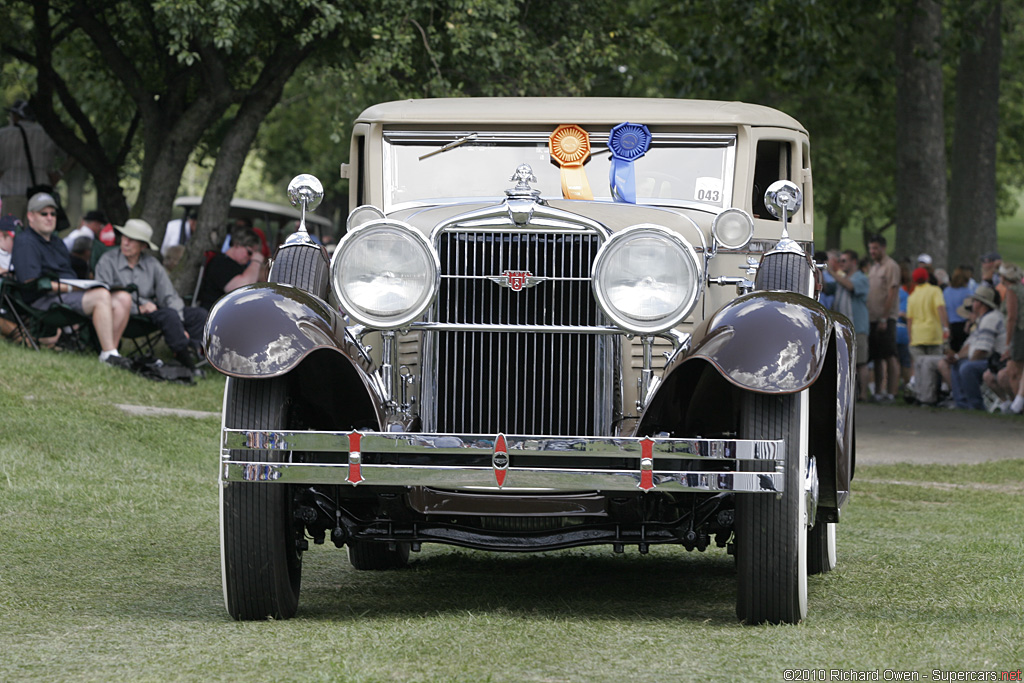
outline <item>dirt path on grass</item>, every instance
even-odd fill
[[[974,463],[996,460],[1024,458],[1024,417],[992,415],[983,412],[924,408],[918,406],[857,404],[857,464],[928,463],[949,464]]]

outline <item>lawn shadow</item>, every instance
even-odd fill
[[[643,556],[634,551],[625,555],[594,549],[522,554],[488,553],[451,548],[433,548],[421,555],[413,554],[409,569],[377,572],[352,570],[343,552],[332,569],[321,562],[307,562],[298,616],[303,618],[336,620],[371,615],[389,617],[416,617],[448,613],[487,612],[536,616],[611,619],[629,618],[641,615],[647,619],[678,619],[735,623],[736,572],[733,558],[720,549],[690,553],[675,547],[663,547]]]

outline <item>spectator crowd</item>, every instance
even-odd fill
[[[959,265],[950,276],[943,268],[933,268],[933,259],[927,252],[898,264],[888,253],[884,236],[870,238],[867,257],[862,263],[856,251],[831,251],[814,255],[824,268],[821,304],[850,318],[856,334],[858,401],[892,403],[900,394],[909,403],[1021,415],[1024,409],[1024,311],[1019,310],[1024,298],[1024,274],[1017,265],[1002,261],[999,252],[986,253],[980,260],[980,280],[975,279],[972,264]]]
[[[36,335],[33,342],[52,347],[61,344],[62,337],[74,335],[80,325],[88,325],[99,349],[99,361],[116,368],[134,369],[131,361],[120,354],[121,341],[133,317],[145,320],[161,337],[177,362],[196,376],[202,376],[202,336],[209,309],[227,292],[265,278],[261,237],[251,225],[232,224],[222,253],[212,253],[203,271],[194,304],[188,306],[173,285],[153,236],[153,228],[143,219],[130,219],[122,226],[111,226],[100,211],[87,211],[80,226],[62,237],[57,232],[58,200],[49,192],[36,192],[24,202],[25,225],[15,215],[3,214],[0,233],[0,277],[4,277],[5,304],[15,299],[28,309],[21,319],[59,308],[81,317],[67,320],[68,325],[58,325],[53,336]],[[3,335],[24,341],[22,328],[5,319]],[[0,199],[0,214],[5,207]]]

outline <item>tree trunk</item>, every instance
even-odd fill
[[[980,254],[997,249],[997,190],[996,167],[998,128],[999,75],[1002,52],[1001,30],[1001,3],[997,0],[989,0],[965,17],[956,83],[955,122],[951,164],[950,208],[950,245],[949,264],[951,268],[963,264],[977,264]]]
[[[922,252],[930,253],[937,265],[947,262],[948,222],[946,199],[946,163],[943,106],[943,78],[941,58],[941,7],[936,0],[911,0],[898,15],[895,47],[897,92],[896,97],[897,141],[896,209],[897,229],[894,257],[913,257]]]
[[[173,114],[163,111],[155,112],[143,108],[143,120],[145,160],[140,182],[140,193],[133,212],[151,225],[154,231],[153,241],[159,245],[162,241],[184,171],[190,156],[208,127],[214,124],[230,106],[230,95],[225,91],[218,93],[212,88],[204,88],[206,95],[198,98],[183,112]]]
[[[269,101],[257,104],[245,101],[232,122],[220,146],[215,164],[206,188],[196,221],[195,233],[187,245],[179,266],[171,276],[177,291],[193,291],[202,261],[201,255],[220,235],[220,230],[228,220],[230,204],[249,149],[262,121],[273,107],[280,95],[280,90]],[[268,92],[264,90],[262,99],[267,99]]]
[[[219,147],[217,157],[197,217],[195,235],[187,245],[179,267],[172,276],[177,291],[193,291],[202,261],[201,255],[219,228],[227,222],[230,205],[246,157],[261,124],[281,98],[285,84],[313,48],[312,44],[302,47],[292,43],[284,43],[267,62],[256,84],[247,92]]]
[[[849,225],[849,214],[845,209],[842,192],[835,192],[827,203],[820,207],[825,218],[826,231],[825,250],[841,249],[841,238],[843,230]]]

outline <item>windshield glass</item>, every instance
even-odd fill
[[[532,185],[546,199],[562,198],[561,170],[549,153],[547,132],[510,133],[463,130],[459,131],[386,131],[384,135],[385,212],[422,204],[484,198],[504,199],[504,190],[515,185],[510,180],[518,165],[525,163],[531,166],[537,179]],[[670,206],[696,202],[722,207],[730,205],[736,140],[734,135],[665,133],[654,132],[650,150],[634,163],[637,204]],[[594,200],[613,202],[609,179],[611,155],[607,147],[608,132],[590,132],[591,154],[583,166]],[[458,143],[443,151],[438,150],[452,143]]]

